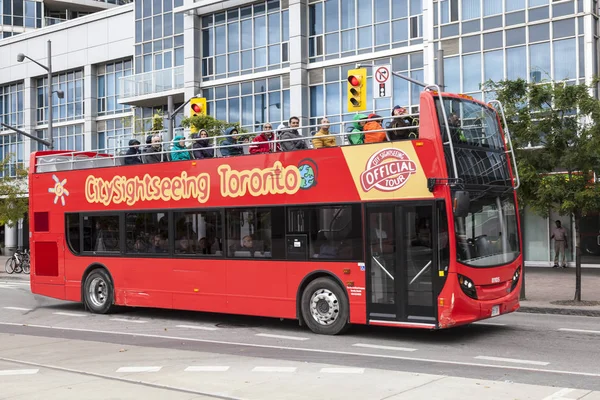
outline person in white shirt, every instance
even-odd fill
[[[556,227],[552,231],[551,239],[555,239],[555,253],[554,264],[553,268],[559,268],[558,262],[560,253],[562,253],[562,268],[567,268],[566,259],[566,251],[568,248],[568,239],[567,230],[561,225],[561,221],[557,220],[555,221]]]

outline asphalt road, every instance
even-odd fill
[[[36,398],[43,389],[47,398],[78,398],[83,387],[88,398],[152,398],[168,397],[190,399],[218,398],[235,399],[329,398],[334,399],[467,398],[600,399],[600,388],[600,318],[516,313],[459,328],[437,332],[370,327],[354,327],[345,335],[333,337],[316,335],[294,321],[153,309],[123,309],[112,315],[95,315],[84,311],[81,305],[31,295],[27,281],[0,281],[0,387],[7,388],[3,379],[13,383],[8,392],[0,389],[0,399]]]

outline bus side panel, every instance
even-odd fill
[[[167,274],[173,277],[170,285],[173,289],[173,308],[177,309],[199,311],[220,312],[224,313],[228,312],[227,307],[227,299],[226,260],[222,260],[196,258],[188,260],[168,260],[167,264],[171,263],[173,266]]]

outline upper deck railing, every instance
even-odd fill
[[[383,140],[367,142],[371,143],[418,139],[419,135],[418,114],[405,114],[395,117],[376,117],[366,120],[382,124],[382,129],[371,131],[352,132],[355,121],[349,121],[337,123],[330,123],[329,134],[325,136],[315,136],[321,125],[312,125],[295,128],[287,127],[279,131],[273,130],[273,138],[267,142],[252,142],[255,137],[261,135],[264,131],[249,133],[240,133],[236,136],[243,139],[234,144],[222,144],[224,140],[232,137],[228,135],[212,136],[204,139],[200,138],[190,138],[190,129],[175,129],[175,136],[184,135],[185,149],[178,149],[174,148],[175,141],[169,142],[162,141],[162,131],[156,132],[144,132],[122,140],[128,143],[131,138],[140,141],[139,148],[143,153],[129,155],[125,154],[130,147],[129,145],[119,145],[104,149],[100,152],[87,151],[59,152],[37,155],[35,162],[35,171],[39,173],[46,172],[96,168],[126,165],[128,158],[140,158],[143,163],[148,163],[149,155],[160,155],[161,162],[167,162],[172,161],[172,155],[178,153],[190,153],[190,159],[195,159],[193,150],[205,150],[212,151],[212,157],[202,157],[211,158],[232,157],[223,153],[223,150],[239,147],[243,148],[243,154],[238,155],[250,154],[253,146],[268,144],[271,152],[279,152],[303,149],[320,148],[319,144],[322,138],[328,139],[330,144],[322,147],[336,147],[352,145],[351,138],[355,135],[377,135],[381,131]],[[148,135],[161,137],[159,151],[145,153],[144,149],[152,144],[143,143]],[[283,133],[295,129],[299,132],[300,137],[282,138]],[[201,148],[192,148],[193,143],[199,140],[208,140],[208,146]],[[407,125],[403,127],[393,127],[392,122],[396,119],[406,120]],[[297,146],[298,142],[304,142],[304,146]],[[285,149],[290,146],[302,148]],[[408,125],[408,121],[412,121],[413,125]],[[331,139],[335,140],[335,144],[331,143]]]

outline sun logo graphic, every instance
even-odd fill
[[[65,188],[66,182],[67,184],[67,179],[60,181],[56,175],[52,175],[54,182],[55,180],[55,185],[53,188],[49,188],[48,191],[50,193],[55,193],[54,204],[56,204],[60,198],[63,207],[65,204],[65,196],[69,196],[69,191]]]

